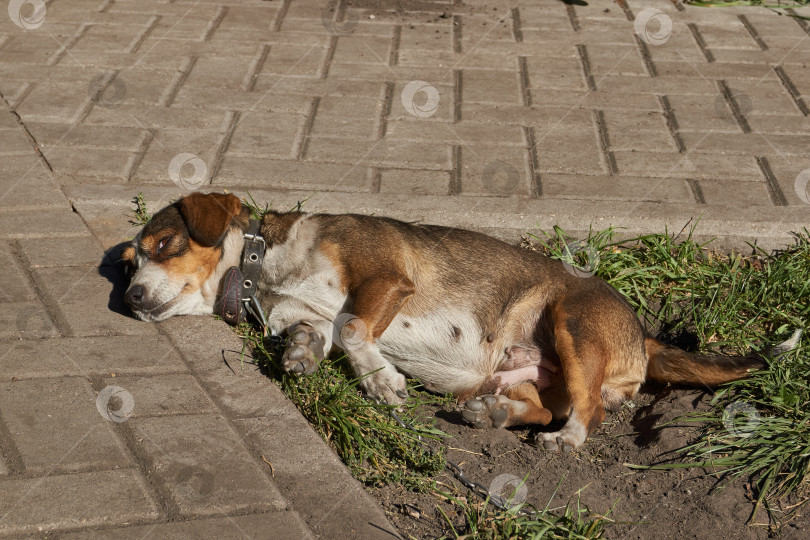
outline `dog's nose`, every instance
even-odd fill
[[[142,285],[132,285],[128,290],[125,295],[125,301],[131,308],[135,309],[140,307],[143,301],[145,289]]]

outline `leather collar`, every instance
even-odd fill
[[[267,325],[255,294],[261,275],[262,266],[267,244],[260,233],[261,222],[250,218],[248,230],[243,234],[244,244],[240,268],[235,266],[228,269],[223,277],[220,297],[215,307],[215,313],[220,316],[231,325],[235,325],[245,321],[248,312],[257,317],[259,324]]]

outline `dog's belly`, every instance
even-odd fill
[[[380,352],[396,367],[410,376],[417,378],[430,389],[441,393],[450,392],[458,394],[477,388],[492,374],[494,364],[491,359],[491,347],[482,342],[482,333],[478,325],[470,315],[459,311],[441,310],[417,317],[398,314],[377,341]]]

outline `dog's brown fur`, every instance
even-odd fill
[[[268,245],[259,293],[273,332],[290,336],[283,363],[286,370],[310,374],[334,343],[342,346],[368,394],[393,404],[404,402],[405,379],[395,368],[421,379],[427,387],[459,396],[465,418],[477,427],[546,424],[554,418],[568,419],[560,431],[540,434],[546,449],[577,449],[605,417],[605,408],[614,409],[634,395],[644,379],[709,386],[747,376],[747,372],[764,364],[759,358],[733,358],[690,354],[646,336],[632,309],[612,287],[596,277],[583,278],[566,271],[562,263],[474,232],[427,225],[414,225],[379,217],[267,212],[260,229]],[[175,314],[210,312],[225,268],[238,262],[250,212],[233,195],[193,194],[159,212],[124,252],[124,258],[136,270],[126,298],[136,315],[146,320],[159,320]]]

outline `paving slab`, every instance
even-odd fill
[[[79,533],[70,533],[59,536],[64,540],[142,540],[146,538],[169,538],[179,540],[198,540],[202,538],[214,538],[226,540],[242,540],[246,538],[271,538],[281,540],[299,540],[313,537],[300,515],[293,511],[282,511],[248,515],[232,516],[208,519],[197,519],[189,521],[109,528],[98,530],[86,530]]]
[[[55,475],[32,479],[0,479],[0,489],[5,494],[0,500],[0,534],[12,534],[41,535],[48,532],[138,521],[155,521],[159,516],[159,511],[143,481],[134,470],[113,470],[63,475]]]
[[[0,341],[0,380],[23,379],[59,376],[108,376],[131,375],[146,376],[158,374],[188,372],[187,368],[176,351],[164,337],[158,335],[146,341],[140,336],[119,336]]]
[[[183,415],[132,419],[127,424],[132,429],[136,452],[147,454],[152,472],[163,484],[177,505],[180,514],[187,517],[233,513],[260,510],[284,510],[288,504],[268,476],[255,461],[250,458],[247,448],[225,418],[217,415]]]
[[[111,469],[131,466],[130,457],[110,428],[109,423],[97,410],[97,396],[87,379],[76,377],[63,377],[58,379],[41,379],[0,383],[0,408],[14,447],[19,451],[26,471],[36,473],[71,472],[93,469]]]

